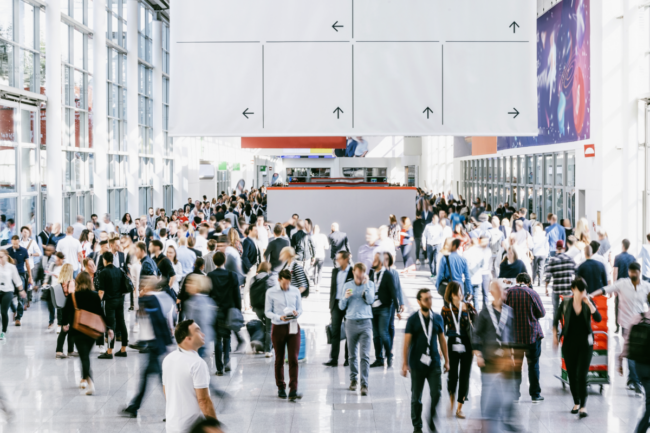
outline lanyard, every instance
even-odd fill
[[[497,323],[496,316],[492,304],[488,304],[487,307],[494,327],[496,331],[497,337],[497,343],[501,346],[501,337],[502,333],[505,328],[506,323],[508,316],[507,309],[502,309],[499,323]]]
[[[458,335],[459,338],[461,334],[460,325],[462,314],[462,309],[463,303],[461,300],[458,310],[458,320],[456,320],[456,317],[453,312],[453,305],[450,305],[450,310],[454,323],[456,331]]]
[[[425,325],[422,313],[420,310],[418,313],[422,328],[424,333],[427,340],[427,349],[426,354],[428,355],[430,354],[431,338],[432,333],[433,329],[433,318],[430,313],[428,329]]]
[[[378,273],[375,276],[375,283],[376,289],[377,291],[381,283],[385,271],[382,267],[382,270]]]

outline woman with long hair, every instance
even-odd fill
[[[566,297],[559,308],[557,308],[553,322],[553,346],[556,351],[562,338],[562,354],[564,359],[569,380],[570,388],[574,403],[571,414],[579,414],[580,418],[588,416],[586,409],[587,394],[587,377],[593,353],[593,346],[594,340],[592,326],[592,321],[601,322],[602,317],[587,292],[587,285],[582,278],[577,278],[571,282],[572,297]],[[560,336],[558,334],[558,324],[561,320],[563,325]]]
[[[178,261],[176,248],[171,244],[167,246],[166,257],[171,261],[175,274],[175,275],[179,276],[183,275],[182,265],[179,259]],[[179,282],[180,278],[175,278],[171,288],[177,296],[179,292]]]
[[[80,359],[82,368],[82,377],[79,385],[81,389],[86,389],[85,395],[92,395],[95,390],[92,375],[90,361],[90,353],[96,340],[75,329],[70,329],[70,325],[74,322],[75,308],[86,311],[100,316],[105,322],[105,318],[99,294],[93,290],[93,286],[92,277],[86,272],[81,272],[75,280],[75,290],[71,294],[63,310],[62,334],[66,332],[76,345]],[[113,330],[108,329],[109,340],[113,339]]]
[[[404,264],[404,272],[407,273],[416,270],[416,266],[412,256],[411,255],[411,251],[413,246],[414,238],[412,223],[408,217],[404,216],[401,219],[400,244],[400,251],[401,251]]]
[[[400,247],[400,233],[401,229],[394,214],[390,214],[389,217],[388,236],[394,243],[395,247]]]
[[[26,293],[22,284],[23,284],[13,260],[5,249],[0,249],[0,313],[2,316],[2,329],[0,333],[0,340],[6,339],[6,334],[8,325],[9,317],[8,311],[14,295],[14,288],[17,288],[21,297],[26,298]]]
[[[461,243],[457,251],[461,255],[464,251],[466,246],[472,242],[464,226],[460,223],[456,225],[452,238],[455,239],[460,239]]]
[[[56,358],[66,358],[70,356],[79,356],[74,350],[74,336],[69,334],[68,330],[62,325],[64,320],[63,315],[63,308],[59,308],[57,311],[57,321],[62,327],[57,339],[56,354]],[[75,282],[73,278],[73,269],[71,264],[64,264],[59,274],[57,283],[61,285],[66,298],[66,303],[71,302],[69,299],[69,295],[75,292]],[[67,346],[68,348],[67,355],[63,353],[63,346],[66,339],[67,335]]]
[[[449,282],[444,296],[446,303],[441,312],[445,327],[445,333],[448,338],[449,358],[450,368],[448,376],[448,391],[450,398],[451,410],[453,411],[455,397],[458,404],[456,411],[456,418],[465,419],[462,409],[468,394],[472,361],[473,357],[471,338],[471,331],[476,315],[476,311],[472,305],[463,301],[463,290],[458,282]]]
[[[83,257],[85,258],[94,252],[95,243],[95,239],[94,232],[87,229],[84,229],[81,234],[79,240],[81,244]]]
[[[240,237],[237,231],[233,228],[231,228],[228,232],[227,237],[229,245],[237,250],[240,256],[242,255],[243,251],[243,249]]]
[[[131,213],[125,213],[121,221],[120,228],[120,234],[124,235],[128,235],[129,234],[131,230],[135,228],[135,224],[130,214]]]

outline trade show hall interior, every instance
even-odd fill
[[[650,423],[650,2],[639,0],[0,0],[0,433],[201,432],[417,432],[646,433]]]

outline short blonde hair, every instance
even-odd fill
[[[73,268],[71,264],[64,264],[61,269],[58,279],[58,283],[61,284],[67,283],[73,280],[73,275],[74,273]]]

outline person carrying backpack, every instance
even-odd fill
[[[630,330],[624,343],[623,351],[617,359],[617,370],[619,375],[623,376],[623,370],[622,359],[626,358],[635,362],[636,372],[645,392],[645,411],[638,424],[635,433],[645,433],[650,426],[650,310],[639,315],[635,324],[631,326]],[[650,303],[650,292],[645,299]]]
[[[262,262],[257,269],[257,274],[252,279],[250,291],[250,299],[252,308],[262,323],[264,332],[263,350],[267,358],[272,357],[271,346],[271,320],[265,314],[265,302],[267,290],[273,288],[276,282],[275,278],[272,278],[270,274],[271,267],[269,262]]]

